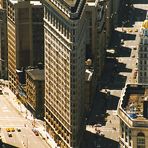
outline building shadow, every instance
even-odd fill
[[[92,133],[88,131],[87,130],[84,134],[84,138],[80,148],[117,148],[119,147],[119,143],[118,142],[111,139],[109,139],[105,137],[102,135],[102,136],[95,134]]]
[[[132,69],[126,68],[126,64],[122,63],[117,63],[114,67],[114,73],[115,71],[114,75],[116,75],[116,73],[125,72],[132,72]]]
[[[127,1],[124,1],[122,4],[121,8],[119,12],[118,27],[123,27],[121,26],[128,27],[132,27],[135,23],[135,21],[141,21],[145,20],[146,15],[146,11],[141,9],[135,8],[132,4]],[[142,0],[138,1],[133,1],[133,4],[146,4],[146,1],[141,1]]]
[[[131,48],[121,46],[121,48],[120,46],[117,50],[116,48],[115,57],[130,57],[131,55]]]
[[[135,40],[136,38],[136,34],[123,33],[122,34],[122,38],[125,40]]]
[[[14,146],[10,144],[4,143],[3,144],[1,147],[2,148],[20,148],[18,147]]]
[[[116,96],[112,95],[107,95],[106,98],[106,110],[117,110],[118,103],[120,98]]]
[[[115,48],[120,46],[122,35],[123,37],[123,33],[119,31],[115,30],[114,30],[112,34],[112,39],[109,46],[110,49]]]
[[[119,74],[114,73],[110,78],[109,82],[108,80],[105,86],[105,88],[112,90],[114,89],[115,90],[122,90],[120,89],[124,88],[127,77],[128,76],[124,76]]]
[[[106,113],[106,106],[105,108],[106,100],[106,94],[101,92],[97,92],[96,95],[95,99],[94,100],[93,105],[92,109],[93,108],[88,117],[89,117],[87,121],[87,124],[90,125],[99,124],[97,123],[105,124],[104,114]]]
[[[133,0],[133,3],[136,4],[146,4],[146,0]]]

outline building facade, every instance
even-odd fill
[[[7,79],[8,76],[7,73],[8,68],[7,70],[8,65],[7,67],[8,62],[6,61],[8,61],[7,57],[8,59],[7,52],[8,52],[7,49],[7,27],[6,10],[2,8],[0,8],[0,78],[3,79]]]
[[[44,116],[44,89],[45,91],[44,86],[44,70],[42,69],[30,69],[26,70],[26,96],[27,94],[26,104],[32,112],[34,116],[35,117],[39,118],[43,118]]]
[[[16,70],[20,70],[25,67],[30,66],[35,66],[39,63],[37,62],[42,62],[43,64],[44,58],[44,51],[43,47],[44,43],[43,37],[43,7],[39,1],[26,1],[8,0],[7,3],[7,24],[8,44],[8,75],[10,82],[10,88],[15,94],[17,83],[17,79]]]
[[[147,113],[148,105],[148,85],[132,84],[128,84],[125,88],[122,93],[121,98],[119,102],[118,109],[118,115],[120,119],[120,132],[119,139],[120,147],[123,148],[144,148],[148,147],[148,138],[147,140],[148,132],[148,127],[147,129],[148,121],[148,111]]]
[[[148,20],[145,20],[142,25],[141,31],[140,34],[140,40],[138,48],[138,83],[143,84],[148,84]]]
[[[80,144],[81,139],[84,129],[84,106],[84,94],[85,72],[85,68],[86,30],[86,20],[84,16],[85,1],[83,0],[76,1],[62,0],[48,0],[50,1],[43,0],[44,8],[44,19],[45,53],[45,113],[46,129],[52,136],[58,145],[63,148],[78,148]]]

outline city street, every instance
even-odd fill
[[[148,10],[148,6],[147,2],[143,0],[144,1],[134,1],[133,6],[126,4],[127,7],[124,8],[123,13],[118,16],[120,16],[117,28],[115,28],[112,39],[110,47],[107,51],[107,55],[104,72],[103,73],[103,78],[99,84],[98,83],[99,88],[95,99],[93,108],[87,121],[86,131],[85,138],[90,140],[86,140],[84,148],[97,148],[95,147],[104,148],[118,148],[119,146],[118,142],[119,138],[119,119],[117,115],[117,110],[118,102],[120,98],[121,92],[126,83],[137,83],[137,59],[138,53],[137,55],[139,40],[139,36],[140,28],[142,23],[145,19],[146,15],[146,11]]]
[[[39,136],[37,136],[33,133],[32,129],[33,127],[30,120],[23,117],[21,113],[17,110],[9,99],[13,99],[11,98],[9,98],[5,95],[0,95],[0,120],[1,136],[5,146],[3,147],[8,148],[18,147],[21,148],[35,148],[33,147],[40,148],[46,148],[50,146]],[[16,130],[14,131],[8,132],[6,128],[13,128]],[[12,134],[12,137],[7,134],[10,133]],[[17,131],[17,129],[18,128],[22,131]]]

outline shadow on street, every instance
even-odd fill
[[[88,148],[118,148],[118,142],[115,141],[111,139],[109,139],[105,137],[94,134],[90,132],[86,131],[84,139],[83,147]],[[88,138],[89,140],[92,142],[88,142]]]
[[[17,147],[6,143],[2,143],[5,145],[3,146],[1,147],[3,148],[19,148]]]
[[[116,52],[115,56],[118,57],[130,57],[131,55],[131,48],[121,46],[120,48],[119,46],[119,48]]]
[[[124,64],[120,57],[128,58],[131,57],[131,53],[132,49],[124,46],[121,42],[122,38],[125,41],[131,40],[135,40],[136,38],[136,33],[134,34],[127,33],[129,32],[128,27],[133,27],[136,21],[141,21],[145,20],[146,15],[146,11],[145,11],[141,9],[133,8],[135,7],[131,4],[129,0],[126,0],[121,3],[121,8],[119,11],[119,17],[117,27],[122,27],[119,29],[125,29],[124,27],[127,27],[125,31],[126,32],[122,32],[115,30],[113,31],[111,40],[110,45],[106,54],[105,65],[101,79],[101,80],[98,85],[98,89],[96,93],[96,97],[94,98],[92,110],[90,112],[87,118],[86,124],[91,126],[92,125],[97,124],[106,125],[107,122],[106,119],[108,113],[105,111],[110,110],[117,110],[118,103],[120,98],[111,94],[109,91],[113,90],[114,91],[122,90],[125,85],[127,77],[127,76],[122,75],[122,72],[128,73],[132,72],[132,69],[130,69],[126,68],[126,64]],[[86,131],[84,135],[83,145],[82,148],[118,148],[119,144],[118,142],[111,139],[105,138],[104,136],[100,136],[96,134]],[[133,0],[134,5],[135,4],[145,4],[145,1],[139,0]]]

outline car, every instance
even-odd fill
[[[132,32],[132,29],[129,29],[128,32]]]
[[[6,128],[6,131],[9,132],[10,132],[10,128]]]
[[[138,71],[135,71],[133,75],[133,78],[136,79]]]
[[[99,124],[95,124],[94,127],[101,127],[103,125]]]
[[[10,128],[10,132],[15,132],[15,129],[14,128]]]
[[[18,130],[16,131],[21,132],[21,129],[19,128],[16,129]]]
[[[39,136],[39,132],[38,131],[34,131],[34,134],[37,136]]]
[[[138,29],[135,29],[134,32],[138,32]]]
[[[124,39],[121,39],[121,44],[124,44]]]
[[[8,135],[8,137],[12,137],[12,133],[9,132]]]
[[[39,136],[39,131],[35,129],[32,129],[32,130],[36,136]]]

